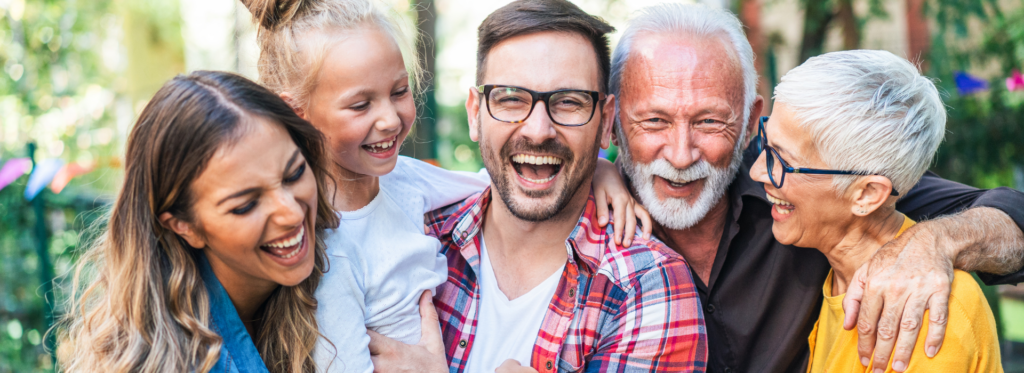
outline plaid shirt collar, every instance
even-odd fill
[[[466,202],[466,208],[461,209],[447,220],[441,230],[441,235],[451,235],[454,244],[458,247],[467,260],[479,257],[479,247],[470,244],[476,235],[481,232],[484,218],[492,200],[492,189],[489,185],[480,195],[470,197]],[[591,273],[597,269],[600,261],[599,257],[604,249],[603,240],[588,242],[586,230],[591,229],[591,237],[602,236],[606,234],[598,223],[596,211],[596,201],[591,188],[588,199],[573,231],[566,240],[568,264],[578,266],[577,259],[585,265],[580,268]],[[479,260],[469,260],[475,272],[480,272]]]

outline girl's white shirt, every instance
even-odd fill
[[[380,192],[369,204],[355,211],[341,212],[339,228],[327,231],[325,238],[329,268],[316,291],[318,326],[322,335],[314,353],[319,372],[371,373],[373,369],[368,348],[369,338],[366,333],[367,328],[406,344],[416,344],[420,338],[419,296],[425,290],[432,290],[447,280],[447,258],[439,253],[441,245],[437,239],[424,234],[424,213],[458,202],[488,186],[491,180],[485,171],[478,173],[450,171],[411,158],[400,156],[394,170],[380,179]]]

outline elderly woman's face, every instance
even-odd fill
[[[775,188],[770,179],[766,167],[766,155],[763,151],[749,173],[753,180],[763,183],[768,199],[772,204],[773,234],[780,243],[794,245],[800,247],[817,248],[833,227],[842,227],[855,217],[850,214],[850,202],[846,196],[837,195],[833,188],[831,175],[786,174],[782,188]],[[770,120],[764,124],[768,145],[776,149],[789,167],[829,168],[821,159],[813,144],[811,136],[800,124],[789,107],[776,101]],[[782,175],[773,174],[777,181]]]

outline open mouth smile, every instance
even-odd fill
[[[560,158],[552,156],[542,155],[514,154],[511,158],[511,164],[520,178],[527,182],[541,186],[549,183],[554,180],[561,171],[564,161]]]
[[[301,252],[305,245],[305,224],[301,224],[298,231],[288,237],[280,238],[260,246],[260,249],[276,257],[283,259],[290,259],[296,256]]]
[[[397,135],[396,135],[382,141],[370,144],[362,145],[362,148],[372,155],[379,157],[388,157],[392,155],[396,152],[397,148],[395,145],[397,140]]]
[[[773,204],[773,209],[778,213],[783,215],[787,215],[791,213],[795,208],[792,203],[782,199],[778,198],[766,193],[767,198],[769,202]]]

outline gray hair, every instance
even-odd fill
[[[804,129],[810,132],[814,144],[825,164],[832,169],[863,171],[888,177],[896,190],[903,194],[913,187],[928,168],[944,135],[946,119],[945,109],[935,85],[930,79],[919,74],[918,69],[906,60],[886,51],[854,50],[828,53],[814,57],[784,75],[775,90],[775,99],[791,108]],[[833,183],[839,193],[845,192],[858,176],[835,177]]]
[[[619,96],[623,71],[631,52],[631,48],[637,35],[670,33],[692,36],[696,38],[707,38],[718,37],[729,41],[736,52],[743,72],[744,92],[743,129],[748,123],[751,108],[755,100],[758,77],[754,64],[754,53],[744,33],[742,24],[737,17],[727,10],[715,8],[702,4],[665,3],[644,8],[629,23],[613,52],[609,80],[609,93]],[[616,114],[616,130],[621,142],[625,143]],[[616,99],[616,113],[620,108]],[[745,137],[738,140],[744,142]]]

